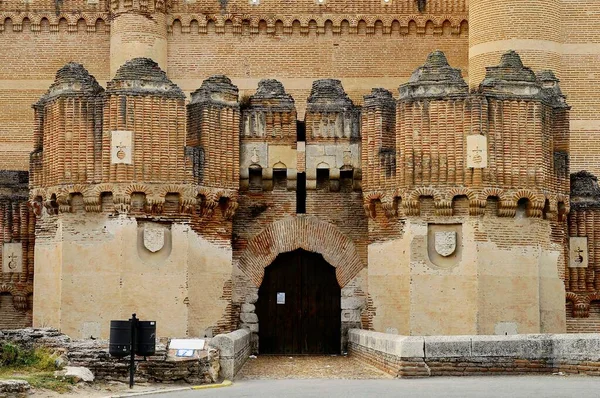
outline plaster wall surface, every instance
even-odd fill
[[[369,293],[377,310],[373,322],[375,331],[397,330],[399,334],[422,335],[494,334],[509,324],[515,326],[518,333],[556,333],[566,331],[564,304],[564,285],[558,275],[560,246],[547,242],[541,245],[531,237],[550,233],[548,223],[542,220],[532,219],[515,220],[484,216],[480,218],[451,218],[407,219],[402,237],[369,245]],[[458,226],[457,251],[436,264],[432,262],[431,247],[432,239],[428,239],[428,229],[450,225]],[[520,239],[519,245],[503,245],[494,240],[500,236]],[[494,236],[500,226],[502,233]]]
[[[34,313],[34,325],[57,327],[76,338],[108,338],[110,319],[127,319],[135,312],[140,319],[157,321],[157,336],[183,337],[191,335],[204,336],[205,330],[216,324],[223,315],[224,306],[219,304],[225,276],[231,270],[230,253],[201,239],[187,224],[140,221],[127,217],[112,217],[100,214],[87,214],[84,218],[77,214],[67,214],[56,221],[57,226],[53,235],[38,237],[36,269],[40,270],[35,279],[35,299],[38,304]],[[164,230],[164,247],[155,253],[150,252],[143,244],[146,223]],[[208,306],[200,306],[198,300],[216,304]],[[52,223],[48,216],[41,223]],[[223,267],[224,261],[229,267]]]

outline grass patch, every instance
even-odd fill
[[[0,346],[0,379],[13,379],[26,380],[33,388],[47,389],[61,393],[68,392],[74,384],[73,380],[63,380],[55,377],[53,372],[60,369],[56,364],[56,360],[59,355],[44,347],[40,347],[33,349],[24,349],[20,346],[8,343],[5,343]]]
[[[72,379],[62,379],[56,378],[52,372],[41,372],[27,373],[20,371],[13,370],[13,372],[4,372],[0,375],[0,379],[14,379],[27,381],[33,388],[40,389],[46,389],[61,393],[65,393],[70,391],[75,383]]]
[[[33,368],[42,371],[50,371],[57,370],[56,361],[59,355],[44,347],[40,347],[33,349],[24,349],[17,345],[9,343],[0,344],[0,366],[8,368]]]

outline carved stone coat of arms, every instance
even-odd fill
[[[434,246],[437,253],[444,257],[447,257],[454,253],[456,249],[457,233],[454,231],[436,231],[434,237]]]
[[[143,233],[143,238],[144,246],[150,251],[154,253],[159,251],[164,247],[165,239],[164,229],[159,227],[145,227]]]

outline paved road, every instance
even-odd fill
[[[247,380],[235,382],[231,387],[193,391],[187,391],[156,395],[153,397],[174,398],[226,397],[230,398],[249,397],[265,398],[272,397],[344,398],[373,397],[381,398],[394,397],[428,398],[432,397],[455,398],[479,397],[502,398],[600,398],[600,378],[569,376],[499,376],[495,377],[461,377],[449,378],[441,377],[422,379],[368,380],[342,380],[338,379],[322,380]]]

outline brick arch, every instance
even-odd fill
[[[313,216],[301,216],[288,218],[273,223],[250,239],[239,260],[239,267],[253,282],[258,288],[261,284],[264,276],[265,268],[271,264],[279,254],[292,251],[298,249],[302,249],[321,254],[326,261],[336,269],[336,276],[339,286],[343,287],[355,277],[365,266],[360,258],[352,240],[337,229],[334,225],[320,220]]]

